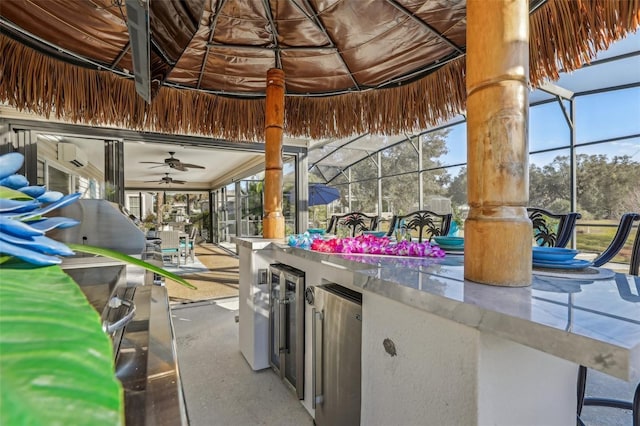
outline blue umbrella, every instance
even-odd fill
[[[338,189],[321,184],[317,183],[309,184],[308,199],[308,206],[321,205],[328,204],[336,200],[340,197],[340,193]]]

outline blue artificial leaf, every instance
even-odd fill
[[[41,265],[52,265],[59,264],[62,262],[60,258],[56,256],[51,256],[43,254],[0,240],[0,253],[8,254],[14,256],[32,264]]]
[[[38,197],[37,196],[37,200],[43,203],[48,203],[55,202],[59,200],[63,197],[63,193],[56,191],[46,191],[46,192]]]
[[[12,244],[31,250],[46,254],[68,256],[72,255],[75,253],[64,244],[60,242],[44,236],[35,236],[26,238],[22,238],[14,236],[13,235],[0,232],[0,241]]]
[[[40,197],[42,195],[46,192],[46,187],[44,186],[26,186],[19,188],[19,191],[30,196],[34,198]]]
[[[25,222],[33,228],[46,232],[53,229],[63,229],[75,226],[79,224],[80,222],[74,219],[63,217],[53,217]]]
[[[0,232],[10,234],[19,237],[30,237],[44,234],[44,232],[40,230],[33,228],[27,224],[17,220],[0,216]]]
[[[0,156],[0,179],[4,179],[6,177],[14,174],[21,168],[24,161],[24,155],[19,153],[15,152],[13,153],[8,153]]]
[[[23,213],[28,212],[40,207],[40,203],[34,200],[25,200],[25,201],[0,198],[0,212],[7,213],[5,212],[19,213]]]
[[[21,220],[27,220],[39,216],[43,215],[51,211],[69,204],[75,202],[81,195],[81,193],[73,193],[75,194],[70,194],[63,197],[57,201],[46,206],[40,209],[35,210],[31,212],[20,217]]]
[[[4,186],[13,189],[18,189],[29,185],[29,183],[25,176],[18,174],[14,174],[1,179],[0,180],[0,186]]]

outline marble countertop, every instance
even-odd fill
[[[546,276],[534,270],[532,286],[520,288],[489,286],[465,280],[463,274],[463,255],[448,255],[442,259],[362,255],[328,254],[293,248],[276,241],[267,247],[275,253],[280,252],[320,263],[330,268],[332,264],[353,272],[353,285],[416,308],[499,336],[626,380],[640,380],[640,277],[616,274],[607,269],[591,268],[580,278],[561,278],[557,276]]]
[[[272,243],[281,244],[283,241],[283,239],[267,239],[260,237],[233,237],[231,241],[237,245],[237,246],[252,249],[260,249],[265,247]]]

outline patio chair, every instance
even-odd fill
[[[572,212],[564,214],[557,214],[541,208],[531,207],[526,209],[533,224],[533,237],[535,244],[539,246],[558,247],[566,247],[572,237],[576,225],[576,221],[581,218],[581,214],[576,212]]]
[[[193,226],[188,236],[180,238],[180,249],[181,255],[183,255],[185,259],[185,264],[187,257],[190,257],[193,264],[194,260],[194,248],[195,240],[197,233],[197,227]]]
[[[581,365],[578,372],[577,391],[577,425],[585,425],[580,416],[584,406],[598,406],[631,410],[632,414],[632,426],[640,426],[640,382],[636,387],[632,401],[599,397],[585,397],[587,374],[588,370],[587,367]],[[621,217],[616,234],[610,244],[594,261],[594,266],[600,266],[611,260],[623,247],[632,228],[634,222],[640,220],[640,214],[636,213],[625,213]],[[640,276],[640,225],[635,236],[632,249],[629,271],[630,275]],[[620,292],[622,285],[630,297],[622,297],[625,299],[633,302],[640,303],[640,299],[630,291],[627,280],[621,283],[616,279]],[[637,292],[640,292],[640,288],[636,288]],[[637,283],[635,287],[640,287]]]
[[[160,246],[163,258],[167,256],[171,257],[172,262],[175,255],[177,265],[180,266],[180,231],[158,231],[157,235],[161,240]]]
[[[627,239],[632,229],[634,221],[640,221],[640,214],[636,213],[626,213],[622,215],[615,235],[607,248],[593,260],[594,266],[600,267],[608,262],[616,256],[624,246]],[[632,258],[630,264],[630,274],[634,275],[638,275],[638,267],[640,262],[640,258],[638,255],[638,249],[636,246],[632,252]],[[637,235],[635,241],[635,246],[640,244],[638,237]],[[636,255],[634,260],[633,256],[634,252]]]
[[[447,235],[451,226],[452,214],[440,214],[427,210],[419,210],[403,215],[394,215],[391,222],[387,236],[392,236],[395,231],[399,228],[403,228],[408,231],[410,230],[417,231],[419,243],[425,240],[430,241],[433,236],[440,236]]]
[[[365,231],[373,231],[377,229],[378,224],[380,217],[376,215],[369,215],[359,212],[352,212],[341,215],[333,215],[327,228],[326,233],[331,234],[337,234],[339,229],[348,229],[350,237],[354,237]]]

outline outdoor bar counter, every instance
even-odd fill
[[[640,380],[640,278],[596,267],[576,278],[559,278],[534,271],[532,286],[522,288],[496,287],[465,281],[463,277],[463,255],[448,255],[442,259],[362,255],[327,254],[290,247],[279,241],[256,238],[236,238],[240,260],[240,350],[254,370],[267,368],[268,300],[264,272],[269,264],[278,262],[292,266],[305,272],[306,287],[333,282],[362,293],[362,367],[361,424],[374,425],[402,424],[553,425],[575,425],[577,369],[580,364],[627,381]],[[302,403],[312,415],[311,390],[311,308],[307,305],[305,315],[305,395]],[[572,271],[565,271],[565,277],[576,276]]]

